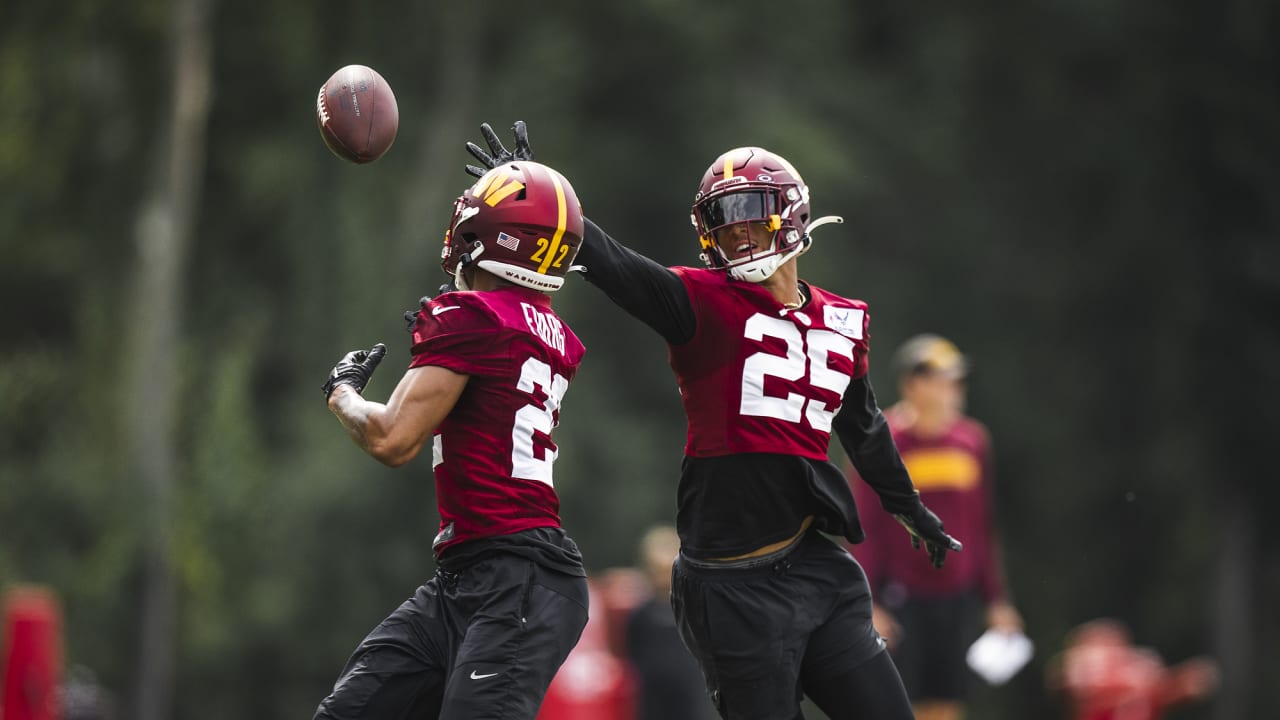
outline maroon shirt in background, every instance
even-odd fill
[[[465,390],[433,438],[433,459],[441,527],[433,547],[437,555],[456,543],[543,527],[560,527],[558,498],[553,488],[552,465],[558,451],[550,435],[558,420],[561,400],[586,351],[577,337],[553,312],[548,295],[530,289],[511,287],[485,292],[453,292],[436,297],[419,312],[414,326],[411,369],[432,364],[470,376]]]
[[[995,539],[992,503],[990,442],[986,428],[980,422],[965,416],[942,436],[925,439],[908,430],[900,430],[892,409],[886,412],[895,443],[924,504],[942,519],[946,532],[965,544],[961,553],[948,553],[944,567],[936,570],[923,550],[914,549],[906,532],[890,514],[881,511],[876,493],[851,470],[850,477],[866,537],[865,543],[849,547],[867,574],[872,591],[880,598],[887,594],[903,593],[907,596],[934,597],[976,590],[987,603],[1003,599],[1005,591]]]

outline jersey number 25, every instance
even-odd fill
[[[814,397],[792,392],[783,397],[768,396],[764,391],[765,377],[770,376],[789,381],[800,381],[807,376],[807,382],[800,382],[801,388],[820,388],[842,397],[851,379],[851,375],[829,368],[829,356],[833,353],[853,360],[854,341],[831,330],[816,328],[803,331],[790,321],[757,313],[746,321],[744,334],[747,339],[758,341],[770,336],[786,343],[786,355],[777,355],[762,351],[750,355],[744,362],[740,408],[741,415],[770,417],[790,422],[800,422],[803,416],[812,428],[830,433],[832,419],[839,408],[839,401],[831,406]]]

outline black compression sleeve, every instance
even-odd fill
[[[575,262],[585,267],[585,279],[599,288],[617,305],[655,330],[671,345],[680,345],[692,338],[696,323],[688,292],[683,282],[673,271],[617,242],[590,220],[586,220],[585,238]]]
[[[908,473],[897,450],[888,424],[878,405],[868,377],[864,376],[851,382],[845,394],[841,409],[833,421],[833,427],[860,476],[877,492],[886,511],[896,514],[909,514],[919,501]]]

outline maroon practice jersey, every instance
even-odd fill
[[[561,400],[585,352],[583,344],[552,310],[547,294],[519,287],[505,287],[494,291],[445,293],[426,304],[418,314],[413,332],[411,368],[433,364],[470,376],[466,388],[432,440],[440,530],[434,544],[437,555],[450,546],[464,541],[509,534],[536,527],[559,527],[558,498],[553,488],[552,466],[558,451],[551,434],[558,421]]]
[[[696,330],[690,341],[670,347],[670,363],[678,379],[688,423],[686,456],[712,457],[743,453],[778,453],[826,461],[832,424],[849,383],[867,373],[868,319],[866,303],[837,296],[808,284],[811,298],[800,310],[787,310],[762,286],[730,279],[724,272],[684,267],[672,268],[686,285],[696,320]]]

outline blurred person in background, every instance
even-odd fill
[[[1102,618],[1082,624],[1068,633],[1064,651],[1050,661],[1047,673],[1047,685],[1050,690],[1064,697],[1071,720],[1159,720],[1168,708],[1184,703],[1210,697],[1219,685],[1217,664],[1207,657],[1195,657],[1169,668],[1153,649],[1134,646],[1128,628],[1116,619]]]
[[[714,716],[714,709],[707,695],[705,684],[697,664],[680,638],[670,600],[672,568],[679,551],[679,537],[674,527],[662,525],[650,528],[641,539],[639,561],[652,593],[630,613],[627,621],[625,639],[626,655],[637,675],[637,720],[706,720]]]
[[[924,548],[927,561],[938,567],[961,546],[922,502],[898,454],[867,377],[869,313],[865,303],[829,292],[800,279],[797,258],[811,247],[813,229],[840,219],[811,215],[809,188],[788,160],[760,147],[739,147],[719,155],[702,174],[691,210],[703,267],[666,267],[627,247],[588,220],[580,258],[587,279],[626,312],[649,326],[665,340],[686,413],[688,433],[677,493],[677,527],[681,548],[673,569],[672,604],[682,639],[699,664],[718,713],[727,720],[800,718],[804,695],[834,720],[912,718],[908,697],[871,621],[871,598],[864,573],[852,556],[823,533],[860,543],[863,533],[846,478],[828,455],[833,432],[876,493],[879,505],[908,531],[898,542]],[[468,142],[468,151],[487,166],[532,156],[524,123],[517,122],[515,152],[507,151],[488,125],[481,126],[491,152]]]
[[[920,720],[957,720],[963,717],[969,677],[965,661],[966,651],[982,632],[982,615],[987,629],[1019,634],[1024,626],[1020,615],[1008,600],[996,537],[993,511],[991,451],[988,430],[978,421],[964,414],[968,361],[951,341],[931,333],[910,338],[896,351],[892,361],[901,400],[885,411],[895,444],[923,501],[938,513],[950,530],[966,540],[965,551],[939,570],[899,547],[894,523],[874,512],[862,520],[869,540],[850,549],[865,569],[875,598],[874,624],[886,641]],[[851,470],[850,477],[860,507],[876,499],[856,479],[857,471]]]
[[[372,457],[390,466],[403,465],[428,446],[432,453],[440,526],[434,544],[437,572],[359,644],[329,695],[320,703],[315,718],[423,718],[533,720],[556,671],[577,642],[587,621],[588,588],[579,548],[561,527],[552,469],[559,450],[552,439],[563,397],[586,350],[553,310],[549,293],[559,289],[580,245],[583,230],[581,210],[572,186],[557,171],[531,161],[495,167],[459,197],[444,242],[442,265],[458,290],[422,299],[420,309],[405,314],[412,335],[411,362],[385,405],[360,396],[386,348],[350,352],[335,366],[323,387],[330,409],[356,443]]]

